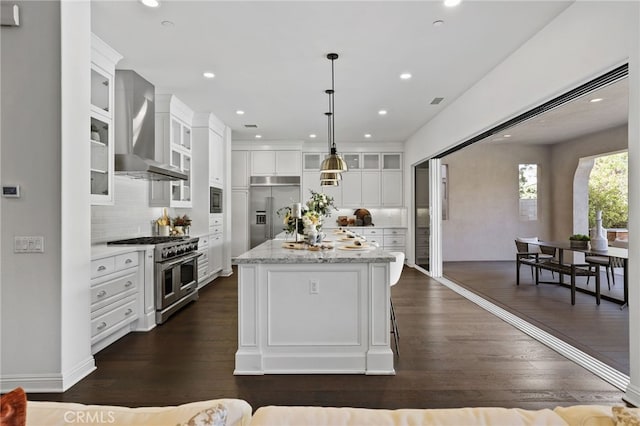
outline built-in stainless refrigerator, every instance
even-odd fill
[[[300,202],[300,177],[296,176],[252,176],[250,182],[250,197],[249,201],[250,215],[250,240],[252,248],[274,237],[284,231],[283,217],[277,216],[277,211],[283,207],[290,206],[294,203]]]

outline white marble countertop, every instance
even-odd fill
[[[391,262],[395,261],[395,257],[380,248],[374,247],[356,250],[352,250],[340,249],[345,245],[338,242],[334,249],[326,249],[314,251],[283,248],[284,240],[270,240],[231,260],[233,264],[280,264],[321,263],[378,263]]]

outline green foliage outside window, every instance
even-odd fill
[[[624,152],[597,158],[589,178],[589,227],[595,226],[595,217],[598,210],[602,210],[602,227],[607,228],[627,228],[628,220],[628,153]]]

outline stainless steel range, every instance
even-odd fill
[[[107,244],[134,244],[155,245],[154,254],[155,269],[154,273],[155,289],[156,323],[161,325],[174,313],[188,303],[198,299],[197,282],[198,259],[200,255],[197,251],[199,238],[191,237],[144,237],[113,241]]]

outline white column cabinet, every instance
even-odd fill
[[[90,128],[88,141],[91,146],[90,180],[91,204],[98,205],[114,205],[113,183],[114,169],[114,139],[113,118],[115,65],[123,57],[96,36],[92,34],[91,47],[91,81]]]
[[[399,171],[382,171],[382,206],[387,207],[398,207],[403,206],[403,193],[402,189],[403,181],[403,173]]]
[[[248,188],[249,184],[249,151],[232,151],[231,156],[231,183],[232,188]]]
[[[224,141],[221,135],[210,129],[209,132],[209,138],[210,142],[209,147],[209,183],[214,186],[222,186],[224,182]]]
[[[231,256],[233,257],[238,256],[246,252],[249,247],[249,193],[247,189],[232,189],[232,217],[231,221],[232,237]]]

